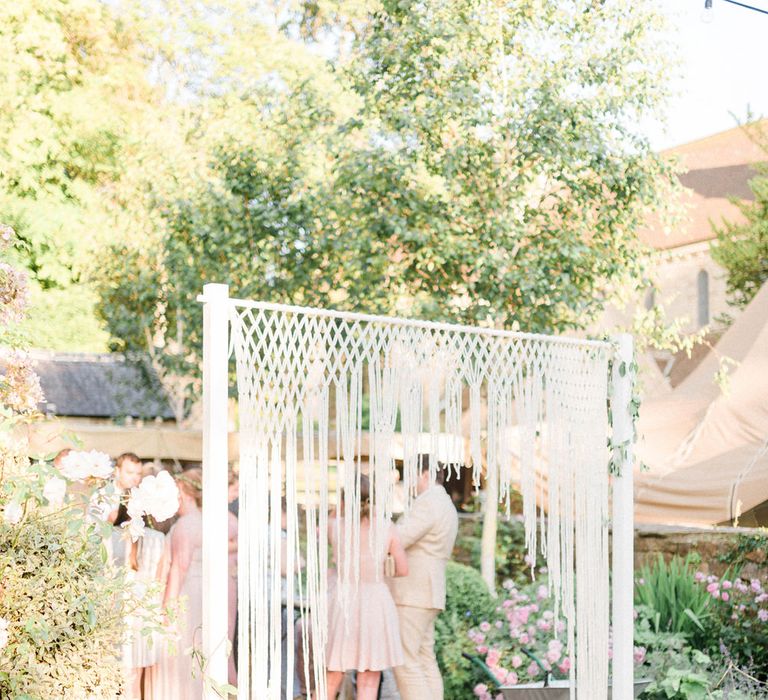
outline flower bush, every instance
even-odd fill
[[[501,685],[515,685],[542,680],[548,674],[555,678],[568,678],[572,661],[566,652],[563,640],[565,625],[564,620],[555,620],[552,601],[545,581],[531,582],[524,586],[519,586],[509,579],[504,584],[505,595],[490,617],[471,629],[468,633],[476,654],[480,656]],[[475,687],[475,695],[482,698],[490,697],[488,687]]]
[[[20,319],[26,301],[26,279],[4,263],[0,266],[0,343],[7,347],[0,352],[0,698],[11,700],[112,700],[121,693],[122,674],[119,658],[125,615],[144,610],[122,568],[110,564],[106,543],[112,539],[113,526],[92,516],[94,499],[113,497],[113,468],[108,456],[97,452],[72,452],[62,459],[59,470],[46,458],[30,458],[26,442],[14,430],[21,424],[41,419],[36,406],[44,397],[28,356],[20,349],[21,340],[7,325]],[[0,249],[13,241],[13,230],[0,224]],[[151,499],[133,510],[143,515],[156,508],[158,499]]]
[[[745,580],[727,573],[721,577],[696,571],[694,558],[665,560],[661,556],[652,566],[643,568],[636,584],[636,612],[635,642],[647,650],[642,673],[655,679],[643,696],[644,700],[695,700],[699,698],[727,698],[733,700],[768,696],[768,601],[767,582],[756,579]]]
[[[721,578],[699,572],[694,576],[699,586],[707,591],[712,600],[711,612],[712,616],[706,626],[709,630],[710,653],[718,653],[738,666],[754,669],[759,680],[768,680],[768,580],[732,578]]]

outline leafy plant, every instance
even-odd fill
[[[467,635],[471,628],[478,624],[494,610],[495,604],[488,591],[487,586],[478,572],[472,568],[449,561],[446,572],[446,608],[437,618],[435,629],[435,645],[437,657],[444,683],[445,700],[465,700],[472,696],[472,688],[484,679],[482,673],[461,655],[465,653],[474,653],[474,646]]]
[[[641,566],[635,589],[635,603],[645,607],[651,611],[655,627],[660,631],[681,634],[690,641],[699,641],[706,631],[704,623],[712,614],[712,596],[695,581],[695,558],[690,555],[684,560],[674,556],[668,564],[660,553],[654,564]]]

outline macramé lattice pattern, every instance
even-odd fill
[[[575,656],[572,678],[581,698],[606,697],[608,669],[608,518],[607,419],[608,362],[614,348],[607,343],[389,319],[248,302],[232,302],[231,311],[232,341],[236,358],[241,445],[241,535],[239,603],[241,614],[239,697],[278,700],[281,696],[281,662],[293,668],[293,628],[289,624],[287,659],[281,659],[281,601],[302,611],[301,636],[305,677],[324,699],[324,657],[328,560],[328,511],[341,503],[359,513],[359,473],[368,471],[373,495],[374,547],[381,545],[379,533],[391,516],[393,497],[393,444],[401,440],[404,490],[410,497],[417,480],[417,454],[424,449],[455,468],[471,465],[474,482],[505,501],[514,483],[523,495],[526,538],[530,551],[541,550],[546,557],[551,591],[567,624],[568,647]],[[336,539],[354,562],[360,537],[355,518],[347,518]],[[288,515],[285,533],[279,523],[283,488]],[[278,561],[297,585],[282,585]],[[306,566],[305,576],[291,576],[301,555]],[[336,576],[353,581],[357,572],[345,571]],[[303,501],[305,521],[300,524],[298,502]],[[288,673],[288,697],[292,697],[293,680]]]

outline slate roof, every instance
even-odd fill
[[[145,419],[161,418],[166,419],[174,418],[168,399],[154,371],[146,360],[129,360],[119,354],[67,353],[44,351],[32,351],[32,355],[46,401],[40,406],[41,410],[64,416],[102,418],[122,418],[128,416]]]

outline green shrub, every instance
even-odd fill
[[[0,697],[9,700],[106,700],[115,698],[120,688],[119,643],[123,623],[118,594],[124,584],[120,575],[106,566],[101,536],[93,526],[86,525],[82,519],[63,513],[47,516],[32,512],[16,527],[0,522],[0,615],[8,622],[8,644],[0,650]]]
[[[696,570],[694,557],[689,556],[684,560],[674,556],[668,564],[660,553],[657,560],[651,565],[645,565],[641,568],[635,590],[635,605],[644,606],[655,616],[655,625],[659,631],[681,634],[696,647],[698,642],[705,642],[707,620],[712,617],[712,598],[703,586],[699,585],[695,579]]]
[[[435,644],[438,661],[443,678],[445,691],[445,700],[466,700],[473,697],[473,689],[476,684],[485,680],[481,672],[466,659],[462,657],[462,653],[475,654],[475,648],[468,635],[469,630],[491,614],[496,606],[483,579],[475,569],[449,561],[446,572],[447,581],[446,610],[437,618]]]

